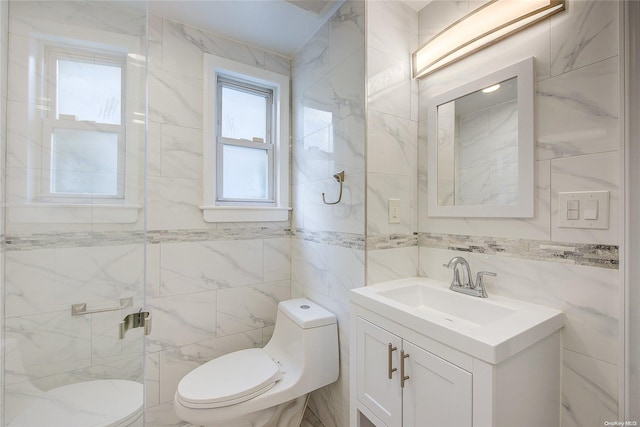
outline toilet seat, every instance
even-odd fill
[[[206,363],[187,374],[179,383],[176,394],[176,400],[186,407],[193,408],[214,408],[227,406],[243,402],[264,393],[275,385],[283,377],[279,366],[263,350],[254,348],[231,353],[224,355]]]
[[[47,427],[54,426],[77,427],[113,427],[127,426],[141,416],[143,409],[143,385],[137,382],[124,380],[93,380],[64,386],[52,389],[40,395],[15,418],[8,426],[13,427]]]

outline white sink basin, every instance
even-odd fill
[[[413,277],[351,290],[351,301],[380,315],[456,349],[493,364],[500,362],[559,329],[563,326],[564,317],[561,311],[521,301],[491,295],[487,298],[474,297],[449,290],[449,284],[429,278]]]

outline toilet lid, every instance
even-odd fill
[[[210,408],[226,406],[246,401],[263,393],[270,389],[282,376],[279,366],[261,349],[246,349],[219,357],[195,369],[185,376],[179,383],[176,395],[179,402],[185,406],[193,408]]]
[[[49,427],[54,426],[77,427],[107,427],[124,426],[135,420],[142,413],[143,393],[143,387],[141,383],[125,380],[97,380],[68,385],[52,389],[34,398],[34,402],[28,406],[10,423],[8,427]]]

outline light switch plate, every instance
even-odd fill
[[[609,229],[609,191],[580,191],[578,192],[560,192],[558,204],[558,227],[569,228],[602,229]],[[578,219],[569,219],[569,210],[576,205],[575,201],[578,201],[579,211]],[[596,215],[594,214],[594,206],[597,206]],[[592,218],[596,216],[596,219],[585,219]]]

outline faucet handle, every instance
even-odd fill
[[[489,276],[496,277],[497,275],[496,273],[485,271],[481,271],[477,273],[476,286],[481,295],[480,296],[484,298],[488,297],[486,290],[484,286],[484,282],[483,280],[484,276]]]

